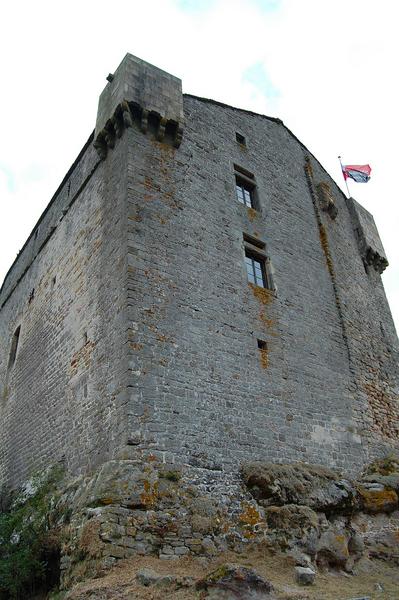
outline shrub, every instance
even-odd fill
[[[52,525],[56,496],[56,485],[60,478],[62,473],[60,468],[56,467],[48,470],[43,474],[33,477],[22,489],[11,504],[8,510],[0,513],[0,598],[17,600],[29,598],[36,591],[56,582],[59,572],[59,537]]]

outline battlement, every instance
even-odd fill
[[[115,139],[121,137],[124,130],[132,125],[133,120],[138,120],[142,132],[146,133],[151,120],[155,121],[158,140],[163,141],[169,128],[175,147],[180,146],[183,130],[183,107],[182,84],[180,79],[128,53],[115,72],[108,76],[108,82],[101,95],[99,101],[95,132],[95,146],[103,159],[106,155],[108,148],[113,148],[115,144]]]

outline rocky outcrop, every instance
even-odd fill
[[[210,473],[208,482],[204,483],[204,472],[197,473],[194,468],[160,463],[151,456],[141,460],[114,460],[104,464],[93,476],[62,484],[48,506],[51,513],[45,518],[60,532],[62,585],[66,588],[84,578],[101,575],[120,559],[136,556],[153,555],[165,561],[173,561],[187,555],[208,560],[226,551],[240,553],[253,546],[284,552],[290,556],[296,566],[313,570],[330,568],[354,572],[361,561],[376,558],[399,564],[399,516],[397,483],[399,476],[394,462],[373,472],[369,469],[358,481],[352,481],[324,467],[302,463],[280,464],[253,462],[242,467],[242,477],[228,480],[223,473]],[[237,572],[226,570],[230,583],[221,578],[204,584],[210,598],[222,585],[236,586]],[[255,586],[252,598],[263,598],[259,594],[273,594]],[[143,585],[155,577],[149,573],[142,573]],[[249,575],[242,572],[243,581],[248,581]]]
[[[239,565],[231,564],[225,564],[220,567],[211,573],[205,578],[197,583],[196,588],[199,590],[205,590],[206,594],[203,600],[240,600],[244,598],[248,600],[272,600],[276,597],[272,594],[273,590],[272,584],[261,577],[253,570]]]
[[[299,566],[308,567],[312,562],[320,567],[337,568],[351,571],[362,557],[376,557],[399,562],[399,522],[398,489],[399,473],[394,470],[399,467],[398,460],[393,459],[375,462],[358,481],[351,481],[324,467],[299,463],[277,465],[272,463],[253,462],[242,466],[243,480],[256,501],[265,508],[265,518],[267,525],[267,538],[274,544],[291,555]]]
[[[243,465],[242,472],[244,481],[254,497],[262,506],[269,506],[273,505],[280,506],[287,504],[305,505],[317,511],[330,512],[345,512],[353,510],[355,499],[355,490],[350,481],[342,478],[335,472],[322,466],[302,463],[282,464],[255,462]]]

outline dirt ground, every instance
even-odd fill
[[[201,599],[205,593],[196,591],[194,583],[222,564],[228,562],[255,569],[257,573],[272,583],[275,589],[275,597],[279,600],[348,600],[369,597],[373,600],[399,600],[399,567],[378,560],[366,561],[356,567],[356,574],[350,575],[343,572],[318,571],[314,585],[305,587],[297,585],[294,578],[294,564],[289,558],[257,550],[246,554],[226,553],[212,560],[206,561],[192,557],[171,561],[160,560],[155,557],[138,557],[122,561],[109,572],[106,576],[77,585],[67,593],[64,600],[176,600]],[[166,585],[145,587],[136,581],[136,572],[143,568],[150,568],[162,575],[170,575],[178,578],[178,582]]]

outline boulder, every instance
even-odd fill
[[[347,480],[341,478],[336,472],[321,466],[301,463],[283,464],[278,464],[259,462],[252,462],[242,465],[242,474],[244,481],[254,498],[264,507],[275,505],[280,506],[287,504],[295,504],[308,506],[314,510],[327,513],[336,512],[350,512],[354,507],[356,495],[353,485]]]
[[[310,567],[306,567],[297,566],[295,569],[295,578],[297,582],[301,585],[312,585],[314,582],[316,574],[314,570]]]
[[[137,581],[142,585],[147,587],[155,584],[160,580],[161,576],[153,570],[149,568],[143,568],[138,571],[136,575]]]
[[[141,568],[136,574],[136,578],[139,583],[146,587],[157,585],[155,586],[159,587],[166,585],[170,585],[176,582],[176,577],[169,575],[161,575],[149,568]]]
[[[318,564],[323,566],[344,568],[350,556],[349,549],[349,538],[344,531],[332,528],[321,534],[317,544],[317,555],[316,560]]]
[[[244,598],[247,600],[274,600],[273,589],[272,585],[261,577],[253,570],[239,565],[231,564],[226,564],[221,566],[196,584],[197,590],[205,590],[207,594],[204,600],[240,600]]]

